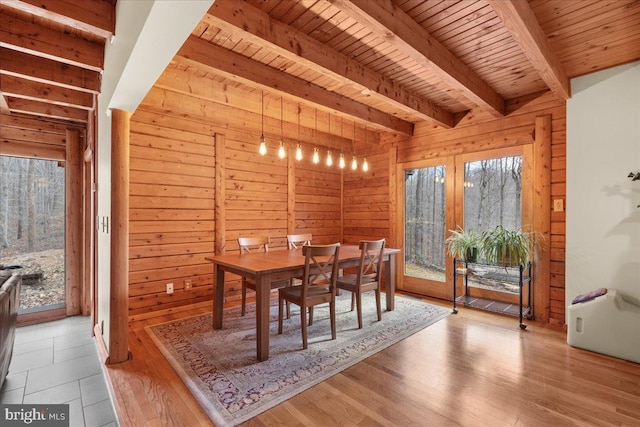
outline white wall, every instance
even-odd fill
[[[116,21],[115,38],[105,46],[105,58],[101,92],[98,101],[98,139],[97,150],[98,172],[97,182],[98,216],[109,218],[109,232],[100,230],[97,241],[98,257],[98,310],[97,317],[99,325],[103,325],[103,340],[109,346],[110,274],[111,183],[111,126],[110,109],[121,109],[133,113],[160,75],[215,0],[119,0],[116,4]]]
[[[631,182],[627,174],[640,171],[640,61],[578,78],[572,80],[572,97],[567,103],[566,273],[566,297],[567,307],[575,296],[600,287],[618,289],[640,301],[640,207],[640,181]]]

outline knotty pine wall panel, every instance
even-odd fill
[[[397,162],[399,163],[481,151],[516,145],[531,144],[533,139],[532,132],[535,126],[535,117],[550,114],[552,118],[551,165],[551,198],[565,200],[566,178],[566,105],[549,93],[534,95],[507,102],[507,116],[500,119],[493,119],[483,112],[470,112],[459,121],[455,128],[448,130],[424,123],[416,125],[414,138],[397,138],[387,133],[382,141],[397,146]],[[534,287],[547,286],[549,291],[549,323],[561,325],[565,323],[564,297],[565,287],[564,273],[565,265],[565,212],[551,212],[550,261],[551,276],[549,283],[535,282]],[[358,199],[363,190],[347,184],[345,178],[345,223],[347,216],[348,197]],[[345,226],[345,236],[350,230]]]
[[[274,156],[273,149],[265,156],[258,155],[258,147],[259,135],[237,132],[227,132],[226,137],[225,181],[226,243],[227,252],[238,251],[237,237],[268,236],[273,240],[270,249],[286,248],[287,220],[287,161]]]
[[[328,244],[341,242],[341,171],[335,164],[331,167],[326,167],[326,153],[322,153],[320,164],[315,164],[310,160],[311,154],[309,149],[306,159],[295,163],[295,228],[291,234],[311,233],[313,237],[312,242],[319,244]],[[334,157],[338,153],[333,152]],[[337,162],[337,157],[333,160]]]
[[[345,169],[344,176],[343,224],[344,242],[357,244],[360,240],[372,240],[384,238],[389,239],[392,226],[390,222],[389,167],[389,159],[388,150],[382,149],[375,153],[366,155],[369,165],[369,172],[362,172],[362,157],[359,158],[359,167],[357,171],[351,171],[349,161]],[[362,146],[358,148],[362,150]]]
[[[164,115],[149,110],[147,106],[143,105],[132,117],[131,124],[130,174],[129,311],[130,316],[139,316],[158,310],[172,309],[185,304],[210,300],[212,292],[212,273],[211,264],[203,258],[213,253],[214,243],[214,205],[215,171],[214,138],[210,128],[201,126],[187,120],[167,120]],[[166,294],[166,283],[174,283],[174,294]],[[192,281],[192,290],[184,290],[184,282],[187,278]]]

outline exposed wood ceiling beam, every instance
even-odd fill
[[[0,74],[0,87],[5,95],[17,98],[27,99],[50,103],[63,106],[67,106],[89,110],[93,108],[93,94],[53,85],[24,79],[9,75]]]
[[[555,53],[551,48],[545,35],[527,1],[523,0],[487,0],[503,23],[513,38],[520,46],[532,65],[540,74],[542,78],[552,91],[559,97],[565,100],[571,97],[569,80],[560,62]]]
[[[286,74],[223,48],[213,45],[194,36],[190,36],[178,53],[175,60],[251,86],[257,85],[266,90],[293,97],[325,107],[332,111],[337,111],[367,123],[373,127],[382,128],[386,130],[411,136],[413,132],[413,124],[359,103],[353,101],[348,98],[311,84],[301,79]]]
[[[236,88],[231,85],[204,78],[192,77],[186,78],[184,73],[171,66],[169,66],[156,82],[155,87],[166,91],[162,99],[154,93],[155,100],[163,105],[168,105],[175,97],[168,93],[173,92],[216,103],[216,116],[223,116],[224,111],[237,117],[235,118],[245,117],[246,128],[259,133],[262,105],[259,94],[249,97],[245,89]],[[314,129],[313,120],[308,114],[301,114],[300,121],[300,127],[297,126],[298,114],[297,105],[292,106],[290,102],[284,102],[284,126],[280,128],[280,104],[273,112],[267,100],[264,107],[265,120],[264,125],[264,135],[277,135],[283,129],[285,139],[298,140],[298,130],[301,142],[313,142],[327,147],[338,148],[351,146],[351,139],[337,135],[319,131]],[[243,112],[232,112],[241,104]],[[199,110],[205,110],[199,105]],[[224,120],[219,124],[224,125]],[[338,128],[333,128],[335,132]]]
[[[242,1],[226,0],[214,3],[209,12],[203,19],[206,23],[230,32],[241,33],[243,38],[257,46],[271,50],[283,57],[327,75],[342,84],[355,86],[362,90],[370,90],[371,97],[382,102],[389,103],[407,113],[420,116],[424,120],[428,120],[446,128],[451,128],[453,124],[452,114],[408,91],[388,78],[364,66],[359,63],[285,24],[271,19],[268,14]]]
[[[52,118],[56,119],[76,121],[79,122],[87,122],[89,113],[88,111],[71,107],[63,106],[31,100],[8,97],[7,100],[10,111],[13,112]]]
[[[50,29],[41,25],[11,16],[7,14],[0,14],[0,46],[51,59],[100,72],[103,67],[104,45],[92,42],[73,35]]]
[[[0,48],[0,73],[10,75],[44,83],[51,84],[75,90],[97,93],[100,91],[100,74],[95,71],[85,69],[71,65],[61,63],[50,59],[38,57],[28,54],[1,47]]]
[[[406,54],[481,107],[487,109],[495,117],[505,116],[505,102],[491,87],[410,17],[399,8],[390,0],[327,0],[350,17],[371,30],[385,41]]]
[[[95,0],[0,0],[0,4],[10,8],[45,18],[52,21],[84,31],[106,40],[110,39],[114,33],[115,29],[115,9],[111,2]]]

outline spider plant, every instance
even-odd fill
[[[452,257],[469,262],[476,262],[477,260],[478,253],[481,243],[481,236],[472,229],[464,231],[460,226],[455,230],[450,230],[451,234],[446,240],[447,250]]]

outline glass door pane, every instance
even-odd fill
[[[64,307],[65,301],[65,169],[56,161],[0,156],[0,264],[15,270],[22,275],[22,283],[20,299],[19,314]]]
[[[518,155],[474,161],[464,163],[464,228],[468,230],[472,229],[479,233],[491,230],[500,225],[507,229],[520,229],[522,225],[522,185],[523,157]],[[469,286],[475,287],[492,291],[510,293],[514,294],[518,292],[517,278],[518,268],[493,267],[479,264],[473,267],[473,273],[469,277]]]
[[[445,166],[437,166],[405,170],[405,196],[404,219],[405,223],[404,238],[404,272],[406,276],[440,282],[446,282],[445,266],[446,258],[445,248],[446,228],[445,206],[446,199]]]

